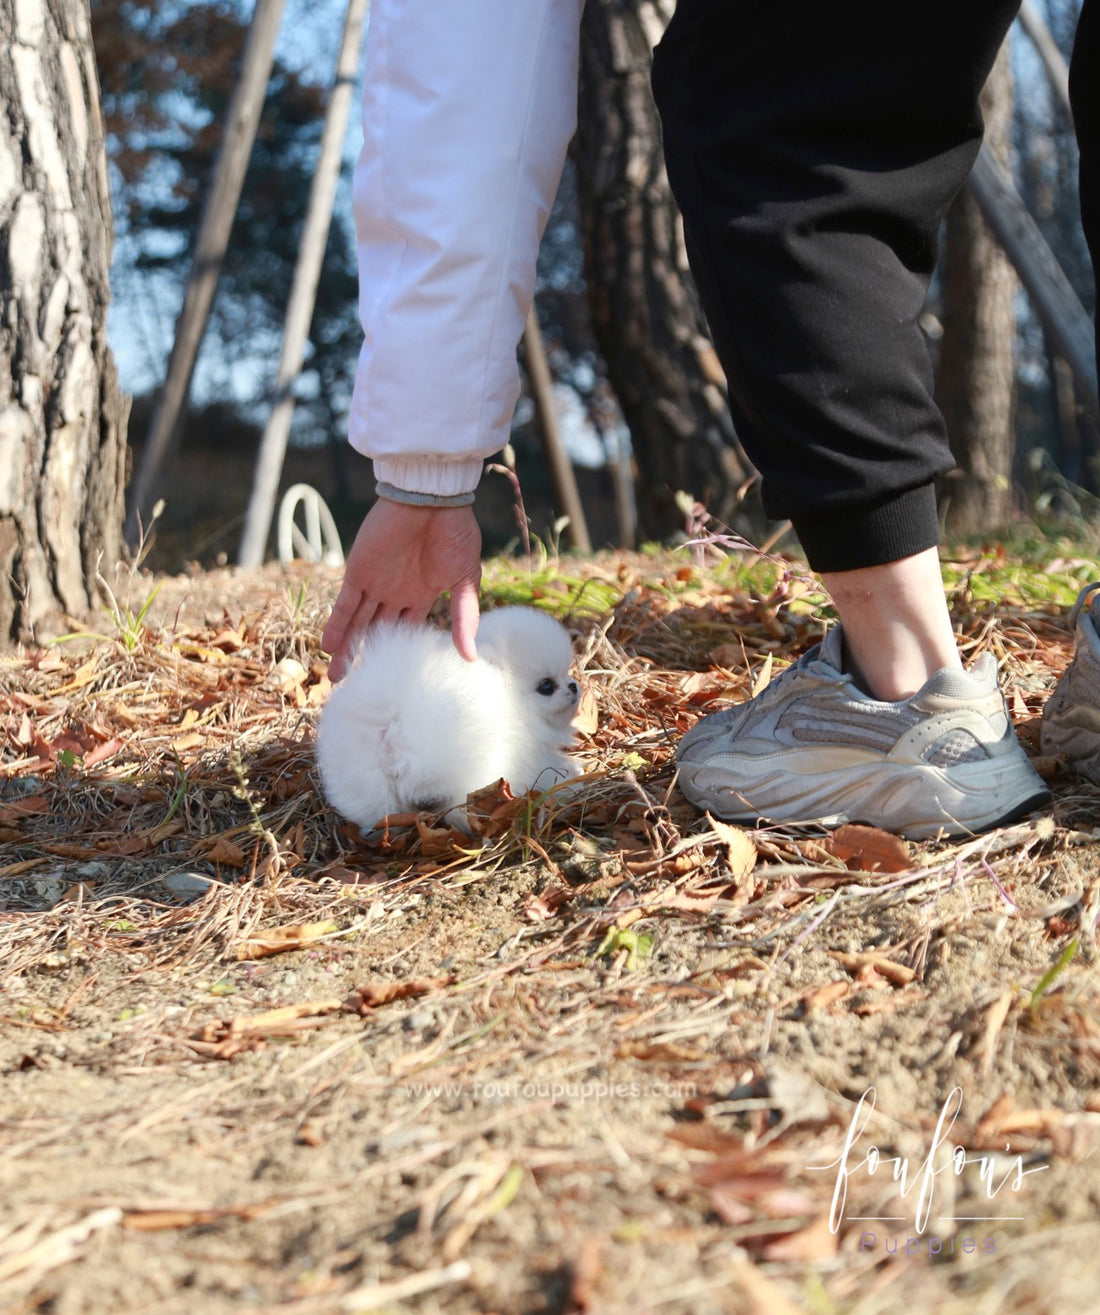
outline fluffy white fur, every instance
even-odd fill
[[[567,631],[549,615],[530,608],[506,607],[483,615],[477,633],[478,660],[471,664],[459,656],[448,633],[426,626],[381,622],[368,631],[354,667],[331,692],[318,726],[317,756],[326,797],[342,815],[366,829],[390,814],[421,810],[442,813],[455,809],[448,820],[464,827],[467,794],[503,777],[517,796],[533,787],[547,789],[578,771],[564,750],[573,737],[570,728],[580,692],[569,671],[574,655]]]

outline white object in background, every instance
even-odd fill
[[[308,484],[300,483],[290,487],[283,496],[279,508],[277,537],[279,561],[285,565],[296,559],[334,566],[343,565],[345,560],[339,535],[333,516],[318,491]],[[297,523],[295,518],[300,505],[303,509],[304,528]]]

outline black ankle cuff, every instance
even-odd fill
[[[939,544],[940,537],[934,484],[927,484],[866,507],[832,511],[824,515],[798,518],[791,520],[811,568],[818,572],[838,572],[880,565],[914,555]]]

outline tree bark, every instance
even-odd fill
[[[0,5],[0,460],[0,643],[29,639],[69,616],[86,615],[94,598],[96,570],[114,566],[121,551],[127,401],[120,395],[106,333],[112,231],[104,142],[87,0],[4,0]]]
[[[943,335],[940,346],[937,392],[960,471],[945,480],[949,525],[957,533],[980,533],[1005,526],[1014,516],[1013,467],[1015,452],[1015,318],[1013,303],[1017,285],[1012,265],[981,215],[974,197],[963,191],[953,204],[947,216],[943,265]],[[1008,165],[1013,105],[1013,83],[1007,44],[1002,50],[983,94],[986,141],[1000,163]]]
[[[674,0],[587,0],[583,21],[578,132],[575,147],[589,289],[595,329],[611,382],[630,430],[639,473],[638,502],[639,530],[643,537],[663,537],[684,526],[675,494],[685,491],[726,524],[746,529],[749,523],[739,493],[752,471],[737,443],[726,401],[725,381],[688,268],[680,218],[665,173],[658,118],[649,83],[652,50],[673,12]]]

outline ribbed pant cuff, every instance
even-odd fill
[[[914,555],[938,544],[940,539],[934,484],[927,484],[867,507],[846,509],[819,516],[792,518],[792,522],[812,569],[818,572],[838,572],[880,565]]]

